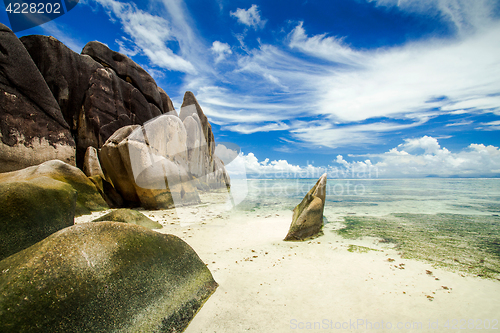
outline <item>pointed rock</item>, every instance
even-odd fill
[[[100,176],[104,177],[104,175],[99,161],[98,154],[98,153],[95,147],[89,146],[86,151],[84,161],[83,167],[83,171],[87,177]]]
[[[223,162],[215,155],[215,141],[211,126],[201,107],[192,92],[188,91],[185,94],[179,117],[183,122],[187,132],[188,139],[187,143],[188,147],[188,159],[189,171],[197,178],[202,188],[223,188],[230,185],[230,179]]]
[[[189,91],[187,91],[184,96],[183,102],[179,116],[183,121],[187,116],[197,115],[200,121],[204,136],[206,144],[208,145],[209,149],[210,156],[212,156],[215,150],[214,136],[213,135],[211,126],[207,118],[193,93]],[[188,107],[193,106],[195,107]]]
[[[320,233],[323,226],[323,215],[326,193],[327,174],[325,172],[319,179],[313,188],[309,191],[300,204],[294,208],[292,222],[288,233],[284,240],[286,241],[299,240],[304,240]]]

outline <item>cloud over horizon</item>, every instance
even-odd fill
[[[342,155],[337,155],[332,164],[321,166],[315,166],[311,164],[304,166],[294,165],[285,160],[271,160],[267,158],[261,161],[252,153],[245,154],[239,153],[245,162],[247,173],[253,177],[262,178],[317,178],[326,171],[329,178],[397,178],[434,176],[445,177],[498,177],[500,173],[500,148],[491,145],[487,146],[480,144],[472,144],[458,152],[454,153],[445,148],[441,147],[437,139],[429,136],[424,136],[416,139],[405,139],[404,142],[384,153],[378,154],[366,154],[364,160],[354,160],[361,155],[350,155],[351,162],[346,161]]]

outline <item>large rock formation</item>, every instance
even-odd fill
[[[174,115],[164,115],[157,117],[141,126],[130,126],[121,128],[111,136],[101,149],[99,155],[105,175],[109,178],[123,198],[129,203],[140,202],[141,206],[151,209],[156,209],[195,203],[200,201],[195,188],[206,189],[224,187],[228,187],[230,180],[223,163],[215,154],[215,145],[211,127],[191,92],[186,92],[184,105],[190,100],[196,104],[186,105],[181,108],[180,118]]]
[[[49,178],[53,180],[69,184],[72,188],[76,190],[78,195],[76,203],[76,208],[75,215],[87,214],[93,211],[103,210],[108,208],[108,206],[99,193],[94,185],[85,175],[81,170],[58,160],[48,161],[36,166],[29,167],[24,169],[6,173],[0,173],[0,183],[6,182],[25,181],[32,181],[42,177]]]
[[[95,71],[103,66],[98,63],[88,56],[83,56],[76,53],[71,50],[58,40],[51,36],[33,35],[20,37],[20,39],[50,89],[60,108],[65,121],[69,124],[74,135],[78,125],[78,115],[82,106],[87,89],[88,91],[90,78]]]
[[[69,184],[46,177],[40,177],[28,181],[24,180],[16,180],[5,182],[0,182],[0,260],[1,260],[38,242],[58,231],[74,224],[74,217],[77,195],[77,191]]]
[[[6,172],[20,169],[52,159],[58,159],[75,166],[75,143],[70,131],[68,124],[63,117],[59,106],[46,83],[23,45],[11,30],[4,25],[0,23],[0,161],[0,172]]]
[[[115,207],[140,205],[150,210],[200,202],[196,188],[205,190],[229,186],[230,180],[223,163],[215,154],[215,144],[211,126],[193,94],[186,92],[179,117],[169,97],[146,71],[129,58],[98,42],[89,42],[78,55],[53,37],[35,35],[22,37],[20,41],[7,27],[0,25],[0,173],[17,170],[50,160],[57,159],[83,169],[109,205]],[[80,192],[77,207],[77,214],[81,213],[82,203]],[[97,151],[102,148],[101,152],[97,158]],[[100,172],[100,161],[104,170]]]
[[[89,42],[84,48],[81,55],[72,51],[60,42],[52,37],[34,35],[22,37],[21,39],[47,83],[60,106],[62,112],[67,123],[71,125],[72,133],[76,141],[76,157],[77,163],[81,168],[86,149],[90,146],[100,148],[104,143],[115,131],[124,126],[143,123],[155,117],[168,112],[176,114],[171,101],[167,94],[157,86],[154,80],[147,72],[126,56],[111,50],[103,44],[98,42]]]
[[[159,209],[196,203],[200,201],[198,193],[191,182],[191,178],[187,170],[186,159],[186,133],[182,123],[178,117],[171,115],[163,115],[140,127],[131,126],[122,128],[110,137],[101,150],[99,155],[105,173],[125,200],[131,205],[139,203],[143,207],[149,209]]]
[[[5,333],[18,332],[180,332],[186,328],[189,322],[217,286],[210,272],[190,246],[176,236],[161,234],[136,225],[114,222],[95,222],[76,225],[59,231],[40,242],[1,261],[0,268],[0,331]]]
[[[322,232],[323,222],[323,214],[326,195],[326,189],[327,175],[325,172],[319,179],[315,185],[306,195],[300,204],[299,204],[294,208],[292,222],[288,233],[284,240],[286,241],[295,240],[304,240],[317,235]]]

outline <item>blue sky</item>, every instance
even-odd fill
[[[476,0],[275,0],[260,1],[198,0],[157,0],[134,2],[111,0],[84,0],[68,13],[44,25],[17,33],[18,37],[30,34],[53,35],[78,53],[88,41],[97,40],[127,55],[146,69],[169,95],[179,110],[185,90],[193,91],[212,124],[216,140],[233,142],[240,146],[248,171],[253,173],[315,170],[321,167],[358,168],[376,167],[383,177],[442,176],[500,176],[500,1]],[[1,22],[8,23],[6,15],[2,11]]]

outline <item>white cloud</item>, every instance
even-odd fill
[[[498,176],[500,172],[500,148],[493,146],[486,146],[482,144],[471,144],[467,148],[455,153],[441,146],[436,138],[425,136],[420,138],[408,139],[397,147],[391,149],[387,152],[380,154],[368,154],[369,159],[347,162],[342,155],[337,155],[333,161],[334,165],[320,166],[309,165],[305,166],[294,165],[285,160],[271,160],[267,158],[261,162],[253,153],[246,154],[240,153],[239,157],[243,160],[248,174],[258,178],[319,178],[325,171],[329,178],[389,178],[438,176],[445,177],[457,177]]]
[[[246,155],[240,152],[240,156],[244,161],[247,174],[257,178],[319,178],[327,170],[324,168],[311,165],[304,166],[294,165],[285,160],[275,160],[271,161],[267,158],[263,161],[259,161],[257,157],[252,153]]]
[[[326,37],[326,34],[317,35],[312,37],[308,37],[303,26],[303,22],[300,22],[289,35],[290,40],[289,47],[298,49],[305,53],[334,62],[344,63],[345,64],[356,65],[362,63],[364,60],[364,55],[351,49],[350,47],[344,44],[342,38]]]
[[[396,6],[401,10],[411,12],[426,13],[432,15],[440,14],[446,18],[451,24],[453,24],[460,33],[466,33],[491,23],[493,19],[493,9],[498,3],[494,0],[476,0],[472,1],[468,0],[366,0],[370,2],[375,2],[379,5],[390,7]]]
[[[426,136],[413,139],[406,139],[405,142],[383,154],[373,154],[367,155],[374,160],[378,160],[378,163],[373,163],[369,160],[362,162],[358,161],[349,163],[344,161],[342,157],[337,157],[337,163],[341,163],[344,167],[358,171],[363,171],[363,165],[370,165],[377,169],[379,177],[385,177],[389,178],[398,177],[422,177],[430,175],[435,175],[444,177],[453,176],[471,177],[480,176],[497,176],[500,172],[500,148],[493,146],[486,146],[482,144],[472,144],[461,151],[454,153],[441,146],[436,138]]]
[[[319,147],[325,147],[334,148],[352,145],[358,145],[375,144],[379,142],[381,136],[387,133],[410,128],[421,125],[426,121],[419,121],[406,124],[401,124],[393,122],[380,122],[368,124],[360,124],[348,125],[342,124],[336,125],[329,122],[322,121],[310,122],[294,121],[291,127],[290,131],[293,137],[303,142]]]
[[[226,56],[232,54],[231,48],[230,48],[229,44],[220,42],[221,41],[214,41],[211,48],[211,51],[216,55],[215,62],[218,63],[226,58]]]
[[[204,81],[194,87],[199,100],[210,107],[214,121],[228,125],[228,129],[242,133],[249,132],[249,128],[270,129],[259,125],[264,121],[289,121],[291,135],[306,144],[318,146],[337,147],[353,144],[374,144],[384,134],[422,125],[434,117],[445,114],[462,114],[484,112],[500,114],[500,64],[498,56],[500,52],[500,24],[457,39],[437,39],[415,42],[391,48],[357,51],[344,44],[340,38],[323,35],[307,36],[303,23],[299,23],[289,35],[288,42],[293,49],[323,60],[328,59],[331,63],[320,62],[303,57],[298,57],[283,47],[262,44],[239,58],[236,70],[222,74],[225,79],[237,88],[231,91],[220,90],[208,92]],[[321,124],[315,121],[301,122],[292,120],[303,116],[322,117]],[[388,119],[369,124],[359,124],[378,117]]]
[[[236,158],[239,154],[239,150],[237,149],[231,149],[231,147],[228,147],[227,144],[221,143],[216,144],[215,153],[226,165],[228,164]]]
[[[237,18],[238,22],[247,26],[252,27],[256,30],[259,28],[262,29],[267,21],[261,19],[259,10],[257,5],[254,4],[247,10],[239,8],[234,12],[230,11],[230,15]]]
[[[465,126],[470,125],[474,122],[472,121],[461,121],[459,122],[446,124],[445,126],[448,127]]]
[[[278,122],[264,125],[242,124],[238,124],[229,126],[224,126],[223,129],[225,129],[240,133],[246,134],[250,134],[258,132],[280,131],[284,130],[288,130],[290,127],[286,124]]]
[[[163,17],[157,16],[141,10],[133,3],[124,3],[114,0],[94,0],[105,8],[110,16],[119,20],[124,30],[131,39],[123,39],[120,44],[120,49],[132,55],[137,49],[141,50],[143,54],[147,56],[154,65],[165,69],[179,71],[193,74],[197,72],[193,64],[180,55],[176,54],[167,46],[167,42],[175,41],[188,40],[178,33],[179,29],[175,27]],[[171,10],[180,15],[179,10],[171,1],[165,1],[165,6],[170,6]],[[186,26],[178,17],[173,25]],[[132,50],[125,45],[129,40],[132,45]]]
[[[364,63],[352,69],[330,70],[331,74],[321,79],[318,87],[319,97],[319,113],[327,114],[343,121],[357,121],[378,117],[398,117],[403,114],[407,117],[417,117],[423,114],[421,110],[439,109],[446,111],[480,109],[494,111],[500,109],[500,99],[496,94],[500,87],[500,63],[497,58],[500,53],[500,27],[498,25],[488,31],[460,41],[431,41],[408,44],[402,47],[367,52]],[[435,96],[446,96],[446,99],[436,99]]]
[[[476,128],[477,130],[492,131],[500,130],[500,121],[494,121],[485,123],[480,124],[483,125]]]
[[[424,150],[426,154],[434,154],[438,153],[441,149],[437,139],[428,136],[424,136],[417,139],[404,139],[405,143],[398,146],[400,148],[404,151],[411,152],[416,150],[420,148]]]

